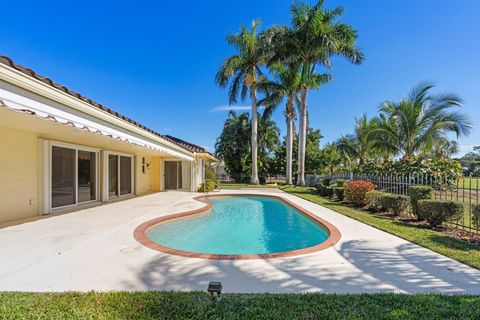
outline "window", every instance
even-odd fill
[[[133,161],[131,156],[118,155],[114,154],[109,154],[108,159],[109,169],[108,167],[109,187],[109,197],[116,197],[133,193],[132,182],[132,177]]]
[[[97,158],[97,152],[86,150],[80,148],[54,144],[51,148],[51,166],[50,170],[51,174],[51,208],[59,208],[97,200]]]

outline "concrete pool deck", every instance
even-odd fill
[[[0,291],[24,291],[155,290],[205,290],[209,281],[221,281],[225,292],[307,292],[350,293],[397,292],[412,293],[427,292],[457,294],[480,294],[480,271],[474,269],[414,244],[277,189],[245,190],[226,190],[221,193],[269,194],[282,196],[336,226],[342,234],[340,241],[330,248],[310,254],[285,258],[261,260],[210,260],[170,255],[147,248],[136,241],[133,236],[134,229],[145,221],[165,215],[201,208],[204,204],[192,199],[199,194],[180,192],[164,192],[8,227],[0,229]]]

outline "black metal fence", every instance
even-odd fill
[[[379,190],[395,194],[408,195],[410,185],[413,186],[423,185],[432,187],[434,199],[450,200],[464,204],[464,214],[461,219],[450,223],[453,227],[467,231],[480,233],[480,222],[476,221],[474,215],[475,208],[480,202],[480,178],[468,177],[456,179],[445,176],[436,176],[421,174],[402,175],[396,174],[357,174],[351,173],[349,174],[337,174],[330,176],[321,176],[309,177],[308,181],[313,185],[323,178],[328,177],[332,179],[359,180],[364,180],[369,181],[375,184]]]

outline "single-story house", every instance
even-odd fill
[[[158,133],[39,74],[30,69],[14,63],[10,58],[0,55],[0,223],[54,213],[61,213],[99,204],[166,190],[196,191],[204,179],[205,165],[218,160],[204,148],[171,136]]]

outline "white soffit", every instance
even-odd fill
[[[88,119],[82,117],[39,102],[22,96],[0,88],[0,107],[5,107],[12,110],[33,115],[45,120],[50,120],[65,125],[84,130],[90,132],[106,136],[139,146],[151,149],[161,153],[180,158],[189,161],[193,161],[193,158],[164,146],[106,126]]]

